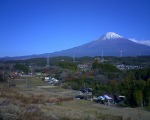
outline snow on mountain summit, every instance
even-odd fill
[[[102,38],[103,40],[110,39],[114,39],[123,38],[123,37],[113,32],[107,32]]]

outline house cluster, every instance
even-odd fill
[[[109,105],[116,104],[120,104],[124,103],[126,99],[125,96],[116,95],[106,94],[100,95],[102,96],[94,97],[92,96],[92,92],[93,92],[91,88],[84,88],[78,91],[77,92],[77,96],[76,94],[75,99],[81,99],[94,101],[101,104]]]
[[[77,67],[85,71],[89,70],[90,68],[91,70],[92,65],[90,64],[78,64]]]
[[[49,83],[51,85],[55,85],[60,81],[55,78],[47,77],[46,78],[45,76],[44,81]]]
[[[140,66],[127,65],[122,64],[120,65],[116,65],[117,68],[121,70],[125,70],[136,69],[142,69],[142,67]]]
[[[124,103],[126,99],[125,96],[121,96],[113,95],[103,94],[105,95],[102,95],[98,97],[93,98],[93,101],[103,104],[108,105],[116,104],[120,104]]]

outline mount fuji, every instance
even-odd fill
[[[69,49],[56,52],[50,53],[48,53],[37,55],[24,56],[16,57],[6,58],[9,59],[28,59],[32,58],[47,57],[48,54],[50,56],[48,57],[61,56],[72,56],[70,57],[77,56],[75,57],[90,56],[92,57],[97,56],[101,56],[102,54],[105,56],[145,56],[150,55],[150,46],[148,46],[134,42],[117,34],[113,32],[109,32],[104,35],[103,35],[98,39],[90,42],[86,44]]]
[[[103,52],[104,57],[105,56],[139,56],[150,55],[150,46],[142,45],[144,44],[139,44],[121,36],[113,32],[109,32],[104,35],[102,35],[99,39],[95,40],[83,45],[69,49],[57,52],[50,54],[52,56],[59,56],[63,55],[68,56],[72,56],[74,55],[78,57],[87,56],[101,56]]]

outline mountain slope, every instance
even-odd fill
[[[32,58],[47,57],[48,54],[49,54],[50,57],[57,56],[74,56],[78,57],[87,56],[101,56],[103,52],[104,57],[105,56],[137,56],[150,55],[150,46],[146,46],[146,45],[139,44],[128,39],[122,37],[122,36],[112,32],[109,32],[107,33],[96,40],[80,46],[69,49],[56,52],[52,53],[48,53],[38,55],[32,55],[26,56],[12,57],[4,58],[7,59],[27,59]]]
[[[123,56],[133,56],[146,55],[150,55],[150,47],[148,46],[142,45],[129,40],[124,38],[116,33],[110,32],[104,35],[97,40],[91,42],[77,47],[71,49],[65,50],[51,54],[52,56],[55,55],[60,55],[73,56],[74,53],[76,57],[85,56],[100,56],[102,53],[103,51],[104,56],[120,56],[121,52]]]

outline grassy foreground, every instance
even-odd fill
[[[20,84],[15,87],[9,87],[5,84],[1,84],[0,87],[0,120],[149,120],[150,116],[150,113],[146,111],[140,109],[132,108],[120,108],[111,106],[107,106],[95,103],[90,101],[84,100],[77,100],[73,99],[73,97],[76,93],[76,91],[65,89],[59,87],[39,88],[41,87],[32,86],[28,87],[20,85]]]

